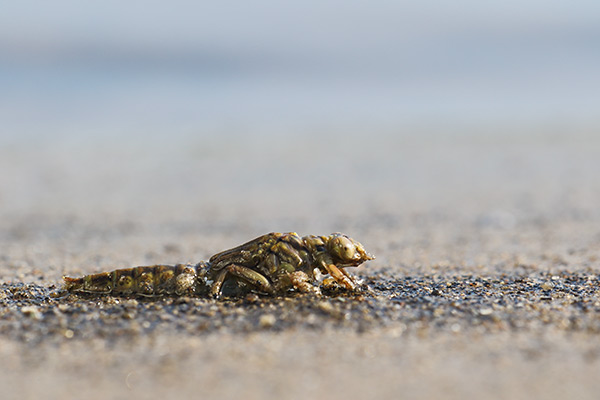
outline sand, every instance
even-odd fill
[[[268,399],[429,398],[464,399],[596,398],[600,390],[600,183],[600,140],[592,133],[553,135],[522,132],[512,134],[475,132],[457,135],[430,134],[325,135],[318,132],[304,137],[214,140],[188,138],[175,143],[154,141],[14,143],[1,149],[0,166],[0,381],[3,399],[56,398],[118,399],[175,397]],[[361,295],[267,297],[217,300],[188,298],[155,300],[72,296],[56,299],[48,296],[65,274],[72,276],[131,266],[198,261],[269,231],[296,231],[300,234],[326,234],[339,230],[359,240],[377,258],[354,271],[372,290]]]

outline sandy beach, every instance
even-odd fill
[[[267,399],[428,398],[465,399],[594,399],[600,390],[600,269],[600,179],[600,142],[594,132],[580,131],[569,134],[518,132],[481,135],[476,131],[457,135],[384,133],[367,137],[359,131],[335,134],[312,131],[301,137],[236,137],[231,140],[181,139],[177,141],[77,142],[14,143],[1,149],[0,160],[0,381],[3,399],[72,398],[100,399],[182,397]],[[300,234],[325,234],[341,231],[359,240],[377,258],[354,271],[372,290],[361,296],[303,296],[218,300],[190,298],[146,299],[101,297],[49,297],[64,275],[74,276],[138,265],[196,262],[269,231],[296,231]]]
[[[0,400],[55,399],[324,399],[596,400],[600,392],[600,123],[598,112],[600,85],[600,3],[558,1],[304,2],[94,2],[57,1],[52,3],[12,2],[0,12]],[[296,232],[300,235],[327,235],[339,231],[361,242],[376,258],[350,271],[369,289],[352,294],[332,290],[321,295],[245,296],[240,298],[68,296],[53,297],[65,276],[73,277],[138,266],[196,263],[269,232]]]

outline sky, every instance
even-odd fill
[[[57,2],[22,1],[3,4],[0,16],[0,101],[1,137],[10,140],[46,137],[170,135],[176,136],[257,133],[288,133],[325,128],[387,131],[415,126],[509,125],[534,124],[545,126],[596,126],[600,90],[600,4],[596,1],[505,1],[501,2],[457,1],[319,1],[285,2],[261,0],[252,2],[143,1]]]

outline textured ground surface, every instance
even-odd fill
[[[36,146],[16,144],[2,149],[0,163],[0,383],[5,388],[1,398],[152,398],[199,395],[203,398],[307,398],[342,399],[370,397],[442,398],[455,399],[596,398],[600,390],[600,263],[600,141],[594,133],[578,132],[560,135],[474,133],[455,136],[436,135],[323,136],[319,132],[292,140],[239,138],[226,142],[188,139],[186,143],[43,143]],[[64,274],[76,275],[129,266],[196,261],[270,231],[294,231],[302,234],[341,231],[361,241],[378,258],[355,271],[373,290],[362,296],[267,298],[218,301],[186,298],[157,300],[67,297],[55,300],[47,296]]]

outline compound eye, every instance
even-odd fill
[[[349,238],[341,236],[334,239],[334,246],[335,251],[339,257],[343,261],[352,261],[355,257],[356,249],[353,242]]]

